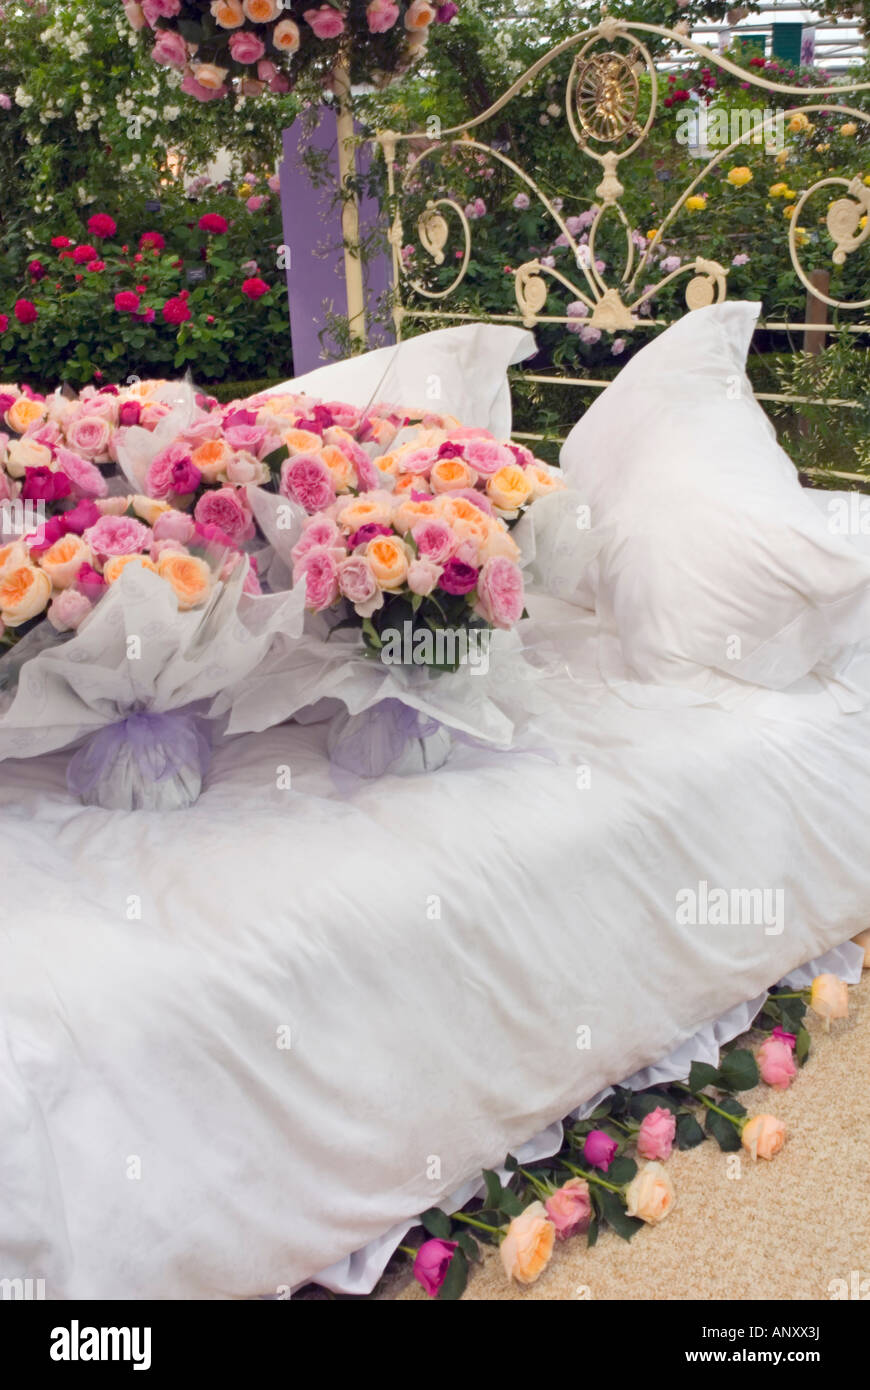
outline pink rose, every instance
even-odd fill
[[[344,549],[344,541],[342,533],[336,522],[327,517],[314,517],[305,525],[299,540],[293,548],[291,554],[294,564],[310,551],[317,548]]]
[[[487,477],[493,476],[501,468],[515,463],[514,457],[508,447],[486,440],[474,439],[465,444],[463,451],[463,457],[466,463],[476,471],[480,476]]]
[[[207,87],[200,83],[189,68],[184,74],[180,89],[185,94],[191,96],[203,103],[223,98],[227,95],[229,89],[225,83],[215,88]]]
[[[339,586],[341,594],[354,604],[360,616],[369,617],[384,601],[370,562],[362,555],[354,555],[340,561],[338,566]]]
[[[56,462],[58,467],[69,479],[76,495],[86,497],[103,497],[107,495],[108,487],[106,480],[93,463],[68,449],[60,446],[56,452]]]
[[[51,602],[46,615],[52,626],[59,632],[75,630],[92,609],[92,603],[84,594],[73,588],[65,588]]]
[[[147,496],[164,501],[174,494],[181,494],[179,481],[191,466],[190,450],[185,443],[177,441],[163,450],[153,459],[146,472],[144,490]]]
[[[548,1216],[555,1227],[557,1238],[564,1240],[586,1230],[590,1224],[592,1216],[592,1209],[588,1185],[584,1180],[576,1177],[569,1180],[546,1200],[544,1205]]]
[[[223,487],[217,490],[206,492],[200,497],[194,510],[195,520],[203,526],[216,526],[238,546],[253,537],[255,531],[251,513],[247,506],[242,493],[231,487]]]
[[[399,17],[399,7],[391,0],[370,0],[366,12],[369,31],[373,33],[384,33],[394,27]]]
[[[178,32],[165,29],[159,29],[151,53],[151,57],[154,62],[160,65],[183,68],[187,60],[187,46],[183,38]]]
[[[641,1157],[650,1160],[666,1160],[671,1155],[676,1129],[676,1117],[671,1111],[663,1107],[657,1107],[643,1118],[637,1137],[637,1149]]]
[[[502,556],[496,556],[486,560],[478,578],[478,609],[487,620],[497,628],[511,628],[520,620],[524,607],[524,586],[522,573],[514,561]]]
[[[786,1090],[798,1071],[789,1044],[780,1038],[768,1037],[762,1044],[757,1055],[761,1078],[767,1084],[776,1089]]]
[[[134,30],[139,31],[145,27],[146,23],[146,19],[141,4],[136,0],[124,0],[124,10],[129,23]]]
[[[337,37],[344,32],[345,24],[344,17],[330,5],[322,5],[317,9],[312,9],[305,11],[303,17],[312,29],[316,37],[323,40],[327,40]]]
[[[265,46],[260,38],[255,34],[246,30],[234,32],[229,39],[229,48],[232,58],[236,61],[243,64],[251,64],[263,58],[265,51]]]
[[[294,569],[294,585],[304,581],[306,588],[306,602],[308,607],[317,613],[330,606],[338,599],[340,592],[339,585],[338,564],[332,552],[325,549],[313,549],[303,556]]]
[[[422,448],[411,452],[401,459],[400,468],[402,473],[418,476],[428,476],[430,469],[438,457],[438,451],[433,448]]]
[[[418,557],[410,562],[406,579],[408,586],[412,593],[427,597],[436,588],[443,572],[439,565],[428,559]]]
[[[284,496],[296,502],[308,512],[313,513],[325,510],[337,499],[331,475],[325,463],[314,454],[300,454],[282,464],[279,492]]]
[[[97,414],[85,414],[70,423],[67,428],[67,440],[73,451],[84,456],[94,462],[106,462],[110,460],[109,446],[112,434],[112,428],[109,421]]]
[[[412,527],[411,534],[417,546],[419,556],[436,564],[445,564],[456,548],[456,540],[450,528],[445,522],[438,520],[423,520]]]
[[[142,9],[146,20],[151,28],[156,28],[158,18],[172,18],[179,13],[181,6],[181,0],[141,0]]]
[[[195,524],[190,516],[174,509],[160,514],[155,520],[153,526],[153,535],[156,541],[169,541],[185,546],[192,540],[195,533]]]
[[[99,558],[105,559],[111,556],[139,553],[147,549],[151,539],[151,529],[131,517],[103,515],[93,526],[86,529],[83,535],[85,541]]]

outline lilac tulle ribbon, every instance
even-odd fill
[[[382,776],[400,760],[409,741],[427,739],[441,727],[440,722],[395,698],[386,698],[363,712],[365,717],[355,716],[360,721],[355,728],[340,735],[330,753],[330,759],[333,766],[360,777],[373,778]]]
[[[70,790],[88,804],[101,800],[99,788],[117,766],[123,764],[134,770],[144,788],[192,773],[200,778],[204,777],[210,763],[211,747],[202,727],[202,721],[188,709],[160,714],[143,711],[133,713],[93,734],[72,757],[67,767],[67,783]]]

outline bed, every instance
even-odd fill
[[[543,1131],[535,1152],[556,1150],[560,1118],[607,1086],[683,1048],[684,1057],[744,1027],[770,983],[842,944],[867,924],[870,884],[860,807],[870,801],[870,713],[812,676],[791,692],[759,692],[736,710],[670,703],[642,710],[602,680],[594,662],[596,616],[541,598],[532,617],[560,640],[570,752],[502,754],[459,745],[440,772],[339,789],[324,757],[326,724],[290,724],[224,741],[199,804],[174,817],[77,807],[64,786],[64,753],[4,765],[0,794],[4,872],[0,993],[0,1265],[6,1277],[44,1279],[47,1298],[216,1299],[284,1296],[313,1277],[357,1293],[372,1286],[401,1235],[422,1209],[444,1202]],[[701,884],[782,889],[782,918],[727,928],[677,923],[676,895]],[[840,689],[870,690],[870,649],[854,653]],[[276,786],[276,768],[293,766],[291,789]],[[855,949],[839,956],[840,974],[856,970]],[[577,1047],[581,1026],[590,1028],[591,1046]]]

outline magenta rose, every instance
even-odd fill
[[[593,1130],[587,1136],[584,1144],[583,1157],[588,1166],[606,1172],[618,1149],[618,1143],[602,1130]]]
[[[106,582],[100,573],[86,563],[81,566],[76,575],[75,588],[93,603],[99,599],[107,586]]]
[[[587,1183],[579,1178],[572,1178],[546,1199],[545,1206],[548,1216],[556,1229],[557,1238],[564,1240],[584,1231],[589,1227],[592,1217],[592,1206]]]
[[[656,1107],[643,1118],[637,1137],[637,1148],[640,1156],[650,1161],[665,1160],[669,1158],[672,1151],[676,1130],[676,1116],[665,1107]]]
[[[65,517],[50,518],[41,529],[41,540],[29,537],[27,542],[30,553],[40,553],[47,549],[66,534],[69,528],[65,525]]]
[[[48,502],[61,499],[69,495],[71,488],[69,480],[63,472],[52,472],[48,467],[26,467],[24,480],[21,490],[21,497],[25,500],[44,501]]]
[[[515,461],[520,467],[525,468],[535,462],[535,456],[529,449],[524,446],[517,444],[510,444],[506,446],[508,450],[513,456]]]
[[[282,464],[279,492],[284,496],[296,502],[311,514],[324,510],[336,500],[335,487],[329,470],[321,459],[312,454],[300,454]]]
[[[350,536],[347,543],[349,549],[353,550],[362,545],[367,545],[369,541],[380,535],[394,535],[393,527],[387,525],[375,523],[366,523]]]
[[[457,596],[469,593],[477,586],[479,571],[475,566],[454,558],[449,560],[442,573],[439,586],[446,593]]]
[[[113,556],[140,553],[148,547],[151,539],[151,530],[138,520],[125,516],[104,515],[92,526],[87,528],[83,534],[85,540],[97,556],[103,559]]]
[[[478,585],[478,606],[483,616],[495,627],[505,629],[513,627],[521,618],[524,607],[524,584],[521,569],[511,560],[501,555],[486,560],[480,574]]]
[[[233,59],[242,64],[249,64],[259,61],[265,55],[265,47],[261,39],[255,33],[243,30],[232,33],[229,42],[229,49]]]
[[[95,503],[88,497],[77,502],[76,506],[63,513],[59,519],[62,523],[64,531],[81,535],[87,529],[96,524],[101,515]]]
[[[217,490],[205,492],[199,499],[194,510],[195,521],[204,526],[216,526],[238,546],[253,536],[254,530],[251,514],[243,499],[243,494],[231,487],[223,487]]]
[[[411,534],[417,547],[418,555],[436,564],[445,564],[455,549],[455,538],[449,526],[441,520],[423,520],[412,527]]]
[[[186,481],[188,470],[193,468],[188,448],[183,443],[175,442],[162,451],[153,459],[146,472],[144,491],[149,497],[164,501],[174,494],[183,496],[184,490],[178,486],[178,481]],[[194,491],[195,487],[186,490]]]
[[[340,592],[339,585],[338,564],[332,552],[325,549],[314,549],[305,554],[294,569],[294,585],[304,581],[306,588],[306,602],[308,607],[317,613],[330,606],[338,599]]]
[[[78,495],[88,497],[105,497],[108,492],[108,485],[100,470],[91,462],[65,447],[58,447],[56,451],[56,460],[58,467],[69,479],[73,490]]]
[[[446,1277],[459,1242],[431,1239],[421,1245],[414,1260],[413,1275],[430,1297],[436,1297]]]
[[[119,408],[119,425],[125,427],[135,426],[139,423],[141,415],[141,404],[138,400],[132,399],[122,402]]]

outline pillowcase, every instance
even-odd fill
[[[510,392],[506,369],[536,352],[535,337],[525,329],[491,324],[473,324],[433,331],[326,366],[270,389],[269,395],[289,390],[305,392],[325,400],[337,400],[362,408],[376,401],[431,409],[432,413],[453,415],[465,426],[486,428],[499,440],[510,437],[512,420]]]
[[[744,365],[760,305],[728,302],[690,312],[635,356],[574,427],[563,448],[562,463],[568,481],[590,506],[593,525],[609,529],[595,566],[596,604],[603,632],[619,642],[626,679],[660,685],[681,685],[715,699],[735,680],[781,690],[870,633],[870,560],[829,529],[826,519],[808,499],[767,418],[753,396]]]

